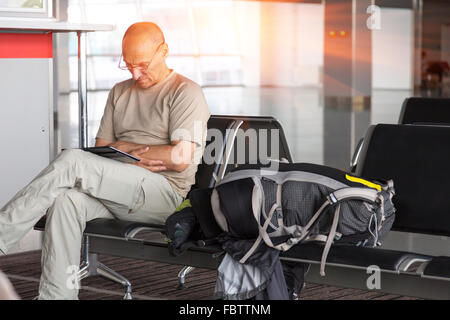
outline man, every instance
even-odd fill
[[[168,55],[168,47],[159,26],[146,22],[130,25],[123,38],[122,47],[123,60],[119,66],[130,71],[132,78],[115,85],[110,92],[96,139],[96,146],[110,145],[139,157],[141,161],[134,165],[100,157],[91,153],[79,150],[65,150],[27,186],[16,194],[0,211],[0,250],[4,253],[25,235],[46,212],[47,219],[42,252],[42,272],[39,290],[39,299],[78,299],[78,289],[66,285],[69,276],[68,271],[79,265],[82,234],[87,221],[97,218],[112,218],[153,223],[164,223],[166,218],[180,205],[195,180],[195,173],[205,145],[206,125],[210,114],[201,89],[198,85],[168,68],[165,61]]]

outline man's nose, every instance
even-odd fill
[[[140,68],[132,68],[134,69],[130,69],[131,75],[132,73],[133,80],[137,80],[141,77],[142,73],[139,69]]]

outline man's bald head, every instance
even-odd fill
[[[160,44],[165,42],[164,36],[160,28],[155,23],[147,22],[140,22],[132,25],[125,32],[122,42],[122,50],[124,57],[129,56],[134,60],[144,60],[148,59]],[[136,62],[128,61],[132,64]]]
[[[150,22],[140,22],[132,25],[127,29],[124,35],[123,40],[131,41],[138,40],[152,43],[156,45],[165,42],[164,35],[159,26],[154,23]]]
[[[123,59],[136,82],[139,87],[148,88],[166,77],[170,71],[165,64],[165,60],[168,55],[168,47],[165,41],[164,36],[161,30],[155,23],[147,22],[141,22],[131,25],[125,32],[122,42],[122,51]]]

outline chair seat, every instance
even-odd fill
[[[359,247],[347,245],[334,245],[331,248],[327,257],[327,264],[333,263],[334,264],[358,267],[366,268],[373,265],[378,266],[381,270],[399,271],[399,268],[404,261],[415,258],[422,259],[431,259],[432,257],[406,252],[366,247]],[[305,243],[296,245],[286,252],[281,253],[281,257],[303,260],[306,260],[314,262],[320,262],[324,248],[323,244],[311,243]]]
[[[98,218],[90,221],[86,223],[86,227],[84,233],[86,235],[101,236],[123,238],[127,238],[132,231],[141,228],[149,228],[162,232],[165,230],[165,226],[163,225],[154,224],[121,220],[117,219]],[[45,216],[37,222],[34,229],[43,231],[45,228],[46,218]]]
[[[446,278],[450,279],[450,257],[446,256],[440,256],[438,257],[434,257],[428,264],[423,273],[424,276]]]
[[[423,259],[432,260],[427,267],[424,274],[432,276],[450,277],[450,257],[438,257],[433,259],[433,257],[406,252],[366,247],[359,247],[347,245],[333,245],[327,257],[327,264],[333,264],[365,268],[374,265],[383,270],[398,271],[402,263],[409,259]],[[98,218],[88,222],[84,234],[99,237],[105,237],[128,238],[130,233],[140,228],[150,228],[156,231],[164,232],[164,225],[160,225],[138,222],[127,221],[115,219]],[[290,250],[281,253],[280,257],[311,262],[320,262],[323,251],[323,244],[313,243],[304,243],[294,246]],[[45,216],[34,227],[38,230],[44,230],[45,226]]]

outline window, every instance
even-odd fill
[[[54,18],[53,9],[54,5],[52,0],[0,0],[0,17],[21,18]]]

